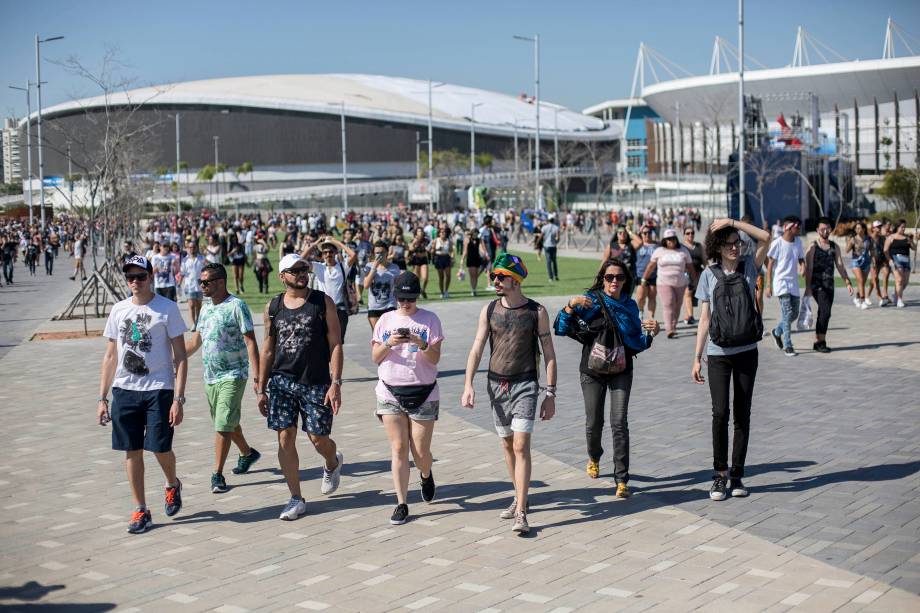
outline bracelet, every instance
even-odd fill
[[[100,402],[102,402],[108,405],[109,403],[108,397],[102,396],[100,397],[99,397],[97,401]]]

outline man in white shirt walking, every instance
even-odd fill
[[[768,252],[768,258],[766,284],[766,294],[768,298],[775,294],[780,301],[781,313],[779,324],[771,331],[774,341],[779,349],[789,358],[797,355],[792,345],[791,336],[792,323],[798,318],[800,303],[800,292],[798,284],[798,274],[804,271],[805,254],[802,242],[798,237],[801,229],[801,220],[795,216],[788,216],[782,222],[783,232],[781,236],[773,240]]]
[[[312,271],[316,281],[317,288],[331,298],[336,306],[341,332],[341,338],[343,345],[348,322],[350,303],[348,292],[348,280],[349,274],[357,259],[357,253],[347,245],[329,236],[319,238],[316,242],[307,244],[301,255],[302,259],[311,260]],[[319,260],[315,261],[317,243],[319,247]],[[345,258],[339,258],[339,250],[345,253]]]

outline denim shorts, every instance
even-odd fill
[[[487,380],[487,388],[493,412],[493,419],[495,428],[498,435],[504,438],[511,437],[513,432],[533,433],[534,423],[539,393],[539,383],[535,380],[510,381],[496,377],[490,374]]]
[[[128,390],[116,387],[111,389],[113,397],[110,411],[112,430],[112,446],[114,450],[132,451],[142,449],[157,453],[167,452],[171,450],[174,430],[169,424],[169,413],[174,397],[174,389],[167,389],[143,391]]]
[[[187,299],[200,301],[203,300],[203,293],[200,291],[189,291],[185,293]]]
[[[328,436],[332,431],[333,415],[331,406],[324,405],[325,396],[328,390],[329,385],[310,385],[302,384],[282,375],[273,375],[268,384],[269,405],[268,424],[269,429],[280,431],[296,425],[299,414],[302,431],[318,436]]]
[[[894,264],[895,269],[906,272],[910,272],[911,268],[910,263],[910,257],[900,254],[894,254],[892,257]]]
[[[437,421],[439,413],[439,401],[426,401],[419,406],[413,409],[408,409],[399,404],[387,401],[378,397],[376,401],[376,407],[375,414],[380,418],[384,415],[405,415],[415,421]]]

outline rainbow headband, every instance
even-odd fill
[[[527,269],[523,262],[519,257],[508,254],[504,254],[498,258],[493,266],[492,274],[501,273],[506,274],[521,283],[528,273]]]

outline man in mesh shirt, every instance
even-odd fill
[[[555,413],[556,365],[548,314],[544,306],[522,295],[521,284],[528,272],[520,258],[504,252],[495,259],[490,276],[498,298],[482,308],[479,317],[477,333],[468,358],[462,405],[472,409],[475,399],[473,382],[487,339],[491,349],[487,385],[496,431],[501,438],[505,461],[515,490],[515,497],[510,506],[499,515],[504,519],[513,519],[512,530],[521,533],[530,532],[527,517],[531,462],[530,445],[539,397],[539,357],[542,348],[547,376],[546,394],[538,412],[542,420],[550,420]]]

